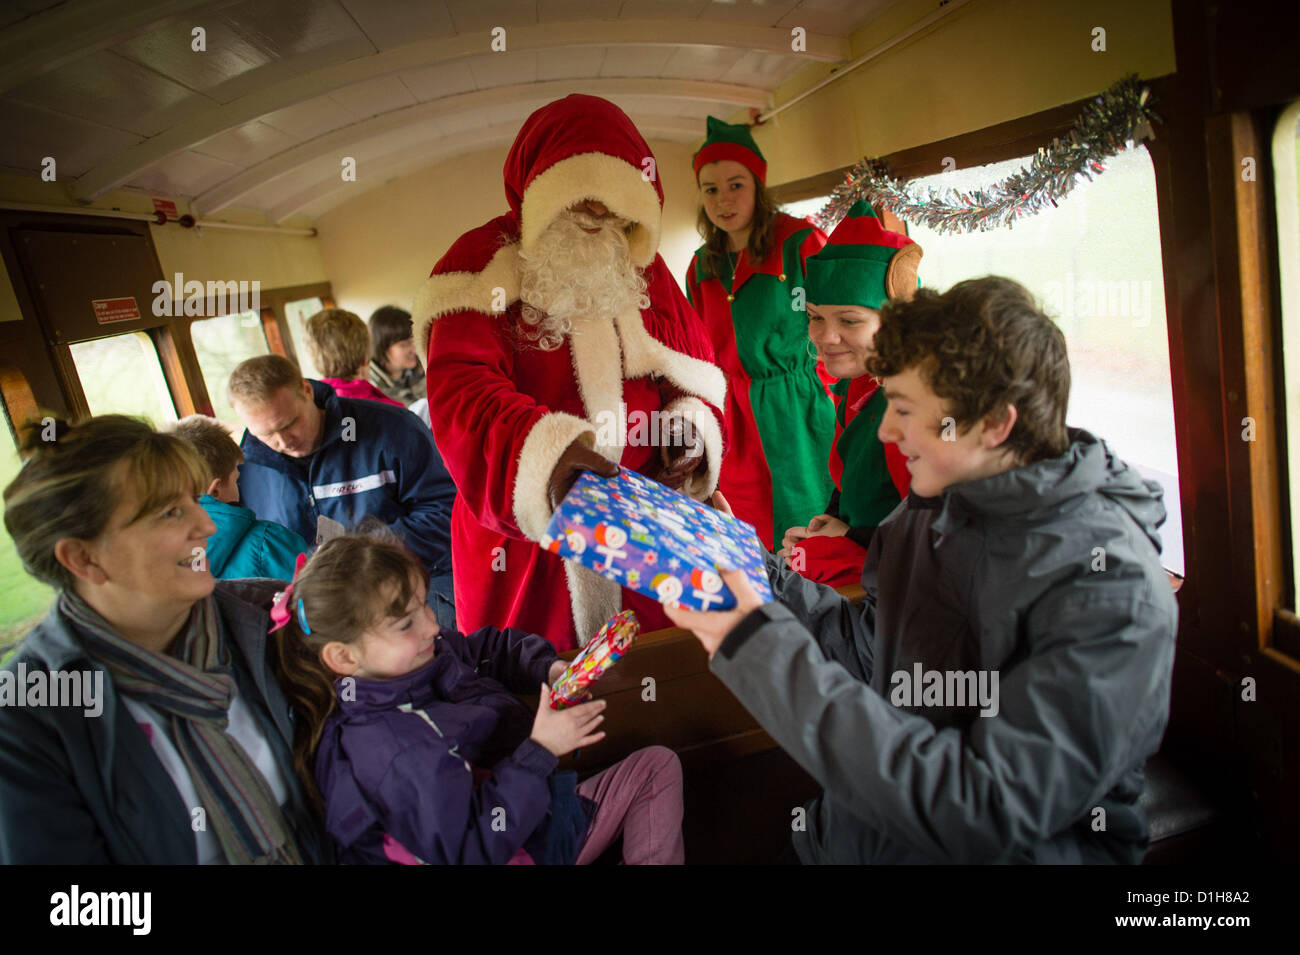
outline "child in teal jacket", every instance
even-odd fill
[[[172,430],[196,449],[207,465],[209,483],[199,502],[218,529],[209,539],[206,557],[211,574],[218,579],[261,577],[292,580],[297,555],[308,551],[309,545],[301,536],[277,523],[258,519],[253,511],[239,503],[238,476],[244,455],[227,428],[214,419],[201,415],[192,415],[177,423]]]

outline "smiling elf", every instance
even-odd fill
[[[686,277],[687,296],[707,328],[718,365],[729,379],[725,411],[729,440],[718,484],[738,517],[754,525],[768,549],[787,527],[804,524],[823,507],[832,487],[825,465],[834,431],[833,408],[808,347],[801,297],[805,260],[826,242],[825,234],[807,221],[779,212],[765,187],[766,163],[747,127],[708,117],[706,140],[692,162],[703,201],[699,223],[706,242],[696,253]]]
[[[811,579],[836,587],[859,582],[873,530],[907,496],[911,476],[896,443],[882,443],[877,435],[887,404],[879,382],[856,360],[854,373],[837,381],[831,390],[836,397],[836,433],[830,456],[830,472],[836,486],[824,515],[837,519],[839,531],[808,536],[794,546],[788,558],[791,566]],[[833,231],[825,247],[808,260],[806,284],[811,334],[815,339],[826,334],[817,323],[859,322],[873,333],[879,324],[878,312],[886,303],[910,300],[915,293],[922,248],[904,234],[886,229],[869,204],[859,199]],[[856,306],[871,312],[834,316],[845,306]],[[810,531],[816,533],[816,517]],[[802,561],[794,555],[802,549]]]

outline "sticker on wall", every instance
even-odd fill
[[[135,297],[123,297],[97,300],[91,300],[98,325],[120,322],[139,320],[141,316]]]

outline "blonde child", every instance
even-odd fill
[[[663,747],[647,747],[575,787],[575,774],[554,772],[559,757],[602,739],[603,700],[558,711],[550,709],[548,686],[565,667],[548,640],[519,630],[485,627],[468,635],[440,630],[425,601],[426,576],[419,563],[397,543],[351,534],[324,543],[273,610],[282,683],[296,707],[295,766],[323,799],[327,826],[345,863],[590,863],[623,834],[623,861],[632,864],[680,864],[683,860],[681,770],[675,754]],[[538,691],[542,694],[535,716],[514,694]]]

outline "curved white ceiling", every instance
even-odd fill
[[[210,215],[232,205],[260,209],[277,221],[298,213],[318,215],[362,188],[463,153],[510,142],[524,118],[539,106],[574,91],[604,96],[622,107],[647,137],[689,143],[702,137],[705,117],[768,106],[772,90],[809,63],[848,60],[850,35],[896,0],[537,0],[220,0],[87,0],[78,4],[28,0],[0,14],[0,120],[8,134],[0,144],[0,167],[38,176],[45,156],[54,156],[71,197],[88,202],[118,187],[191,200],[195,214]],[[339,173],[343,156],[356,159],[358,182],[344,184]],[[806,51],[792,50],[793,28],[806,31]],[[193,50],[195,29],[203,30],[206,50]]]

